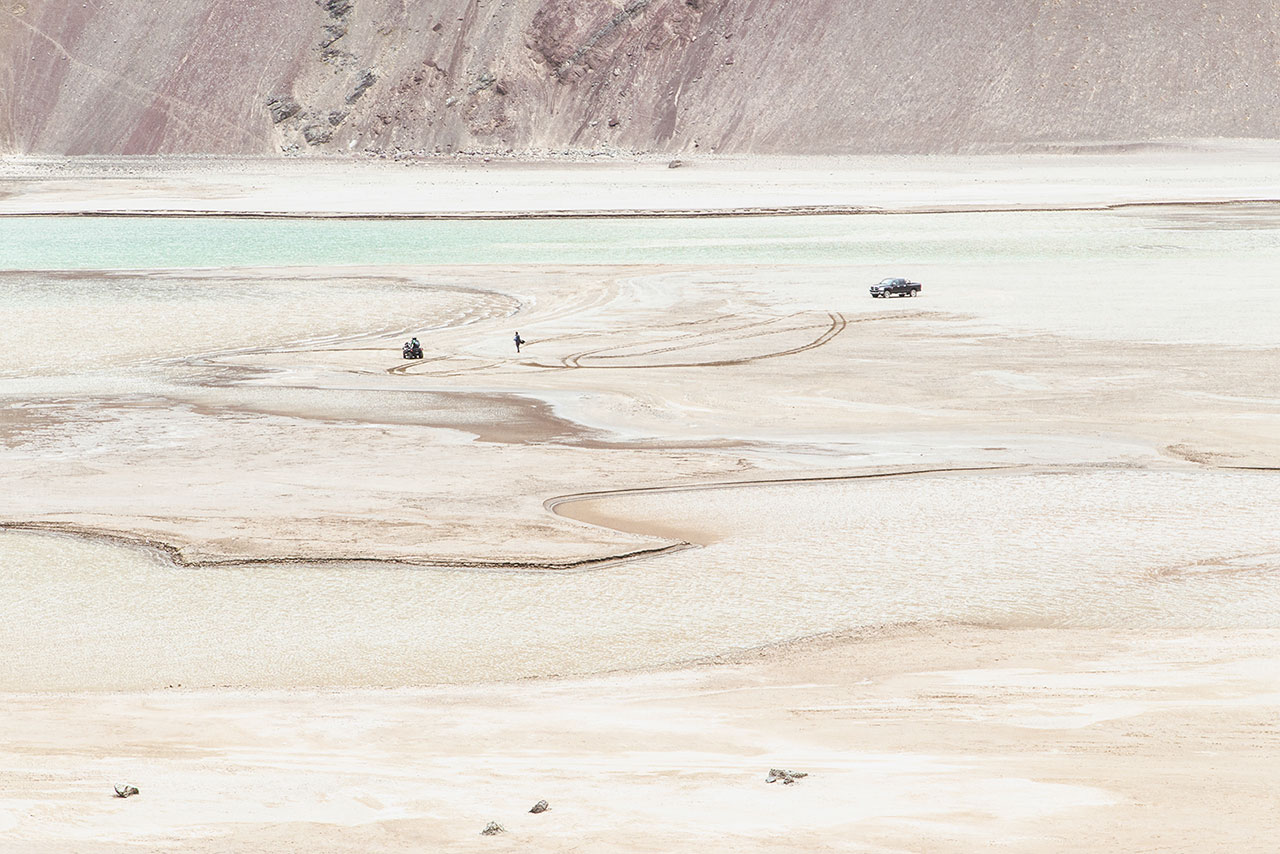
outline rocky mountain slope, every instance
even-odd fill
[[[208,0],[0,0],[0,153],[143,154],[398,153],[600,151],[775,153],[946,152],[1169,138],[1280,137],[1280,6],[1272,0],[1022,0],[972,0],[943,4],[920,0]]]

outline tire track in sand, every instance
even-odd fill
[[[794,355],[824,346],[844,331],[849,322],[841,312],[827,313],[829,322],[816,338],[800,346],[748,356],[725,359],[686,362],[636,363],[615,365],[583,364],[581,360],[591,358],[604,359],[609,358],[618,359],[631,358],[625,355],[615,356],[598,355],[615,348],[605,348],[577,353],[566,357],[562,361],[565,367],[581,369],[638,369],[661,368],[716,367],[746,364],[762,360]],[[636,355],[653,355],[658,353],[692,349],[705,343],[699,343],[650,351]]]

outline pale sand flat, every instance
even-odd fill
[[[16,851],[256,851],[282,845],[317,851],[519,850],[653,851],[904,850],[967,852],[992,844],[1018,852],[1141,850],[1154,845],[1170,850],[1270,851],[1280,764],[1274,722],[1280,703],[1273,675],[1280,644],[1277,632],[1198,632],[1160,635],[924,627],[855,638],[830,638],[687,670],[592,679],[417,690],[268,692],[167,690],[141,694],[7,695],[0,765],[8,782],[0,807],[1,849]],[[793,786],[764,783],[770,766],[809,772]],[[112,784],[128,781],[142,792],[125,802],[111,796]],[[495,819],[509,832],[482,845],[481,828]],[[552,805],[543,816],[526,812],[540,798]]]
[[[864,294],[882,264],[837,266],[390,269],[305,273],[336,280],[352,318],[373,285],[350,284],[353,271],[402,282],[446,281],[516,298],[526,352],[509,353],[513,317],[496,301],[423,344],[440,360],[407,367],[397,356],[401,330],[204,354],[188,364],[156,344],[156,363],[103,362],[2,380],[0,519],[156,541],[187,561],[354,558],[513,564],[539,573],[683,539],[710,544],[726,527],[634,518],[623,501],[545,508],[556,496],[647,487],[842,475],[923,467],[1025,466],[1193,474],[1204,466],[1269,468],[1280,458],[1274,379],[1280,370],[1265,318],[1274,316],[1273,258],[1171,252],[1138,264],[1071,257],[922,266],[926,298],[885,304]],[[1267,850],[1275,813],[1277,626],[1220,628],[1213,621],[1149,630],[929,626],[813,641],[694,669],[629,664],[625,674],[469,686],[354,690],[360,675],[318,669],[293,692],[215,686],[290,684],[291,660],[236,659],[243,678],[178,690],[206,615],[193,607],[183,644],[142,631],[110,640],[122,666],[81,682],[74,667],[43,669],[66,681],[46,694],[21,670],[18,653],[38,643],[70,663],[111,620],[110,600],[48,599],[36,583],[8,603],[29,620],[54,607],[66,631],[9,634],[0,763],[15,783],[0,801],[0,850],[258,850],[286,845],[337,851],[448,849],[561,850],[973,850],[995,839],[1011,850]],[[1267,158],[1233,161],[1054,161],[1047,179],[1024,182],[1026,161],[983,161],[971,172],[896,179],[892,170],[829,188],[830,168],[759,190],[733,189],[746,169],[683,190],[642,174],[630,197],[569,184],[545,197],[530,174],[460,195],[453,210],[684,205],[717,209],[817,204],[1068,206],[1276,196]],[[326,174],[261,181],[198,169],[175,194],[154,193],[149,174],[79,184],[85,173],[6,163],[4,211],[135,209],[307,210]],[[1270,571],[1218,552],[1224,587],[1271,592]],[[1217,225],[1181,210],[1158,219],[1161,243],[1176,249]],[[379,202],[386,213],[425,210],[419,190],[434,174],[404,169],[414,178]],[[1230,301],[1187,297],[1216,274],[1262,285]],[[1088,298],[1004,299],[1002,281],[1039,281]],[[332,634],[320,620],[289,636],[299,661],[317,658]],[[406,328],[427,313],[386,289],[377,304]],[[276,271],[217,271],[215,287],[241,288]],[[770,766],[812,772],[792,787],[763,784]],[[131,647],[168,658],[136,683]],[[145,590],[118,587],[129,618],[145,619]],[[321,201],[332,211],[353,210],[357,196],[335,190]],[[1128,294],[1094,286],[1127,275],[1138,284]],[[359,194],[397,182],[371,171]],[[506,837],[478,836],[490,819],[507,826]],[[114,783],[142,789],[127,801],[110,797]],[[529,675],[550,677],[531,643]],[[1175,591],[1187,574],[1146,580]],[[460,187],[468,173],[447,171],[441,181]],[[542,797],[552,811],[525,814]],[[433,652],[425,641],[402,660]]]

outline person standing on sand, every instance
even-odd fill
[[[522,339],[519,332],[517,331],[514,337],[514,341],[517,353],[519,354],[522,345],[526,343],[524,339]]]

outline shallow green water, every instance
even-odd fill
[[[308,339],[340,337],[380,329],[423,328],[424,312],[420,281],[374,284],[339,281],[352,269],[385,267],[397,279],[411,266],[500,265],[510,269],[605,264],[705,266],[717,278],[762,272],[743,291],[764,288],[786,303],[821,311],[896,310],[904,301],[870,301],[865,288],[886,275],[905,275],[925,283],[924,301],[907,301],[913,308],[978,317],[1009,329],[1034,330],[1112,339],[1266,347],[1280,346],[1275,317],[1280,304],[1280,220],[1271,206],[1241,205],[1098,211],[633,219],[453,220],[327,220],[214,217],[0,217],[0,307],[11,322],[0,326],[0,374],[52,370],[65,361],[49,341],[72,339],[91,343],[99,359],[115,364],[113,353],[130,362],[173,355],[163,341],[219,347],[276,342],[297,326]],[[431,271],[429,285],[447,284],[456,271]],[[684,284],[654,280],[678,301]],[[329,284],[300,281],[316,272],[335,280]]]
[[[1136,259],[1177,255],[1200,257],[1215,253],[1279,253],[1276,227],[1181,229],[1174,236],[1169,219],[1105,212],[1054,212],[1046,213],[1003,213],[689,218],[685,219],[570,219],[475,221],[251,219],[227,217],[0,217],[0,270],[57,270],[360,265],[678,263],[736,264],[861,263],[924,264],[971,260]],[[1229,219],[1237,214],[1226,210],[1218,215]]]

